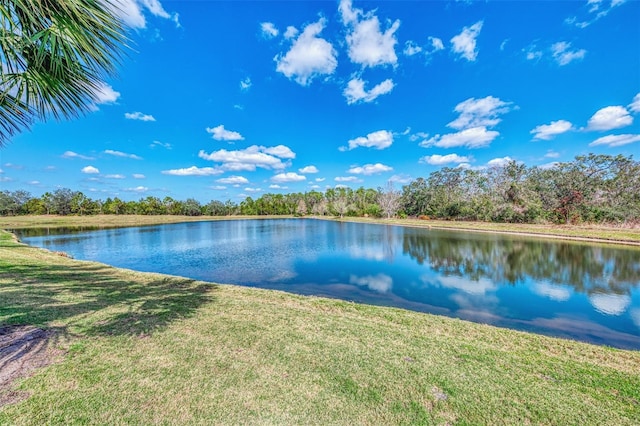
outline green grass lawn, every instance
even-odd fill
[[[0,408],[0,424],[321,424],[488,424],[627,425],[640,424],[640,352],[613,349],[392,308],[375,307],[334,300],[292,295],[281,292],[199,282],[183,278],[122,270],[98,263],[78,261],[16,243],[8,233],[0,232],[0,324],[29,324],[55,331],[50,347],[64,350],[57,362],[14,384],[17,390],[31,395],[23,401]]]

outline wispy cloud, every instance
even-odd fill
[[[162,171],[161,173],[166,175],[181,176],[205,176],[218,175],[223,173],[224,171],[216,168],[208,167],[201,168],[194,166],[187,168],[174,169],[166,170]]]
[[[604,145],[611,147],[616,147],[625,145],[640,141],[640,134],[623,134],[619,135],[608,135],[597,139],[590,143],[589,146],[593,146]]]
[[[461,33],[455,36],[450,40],[452,44],[451,48],[452,52],[469,61],[476,61],[478,53],[476,40],[483,26],[483,21],[478,21],[478,22],[468,27],[464,27]]]
[[[131,159],[140,160],[143,158],[137,155],[114,150],[105,150],[104,153],[108,155],[114,156],[122,158],[127,158]]]
[[[389,93],[393,90],[394,86],[393,80],[389,79],[385,80],[367,91],[365,87],[366,82],[359,78],[353,78],[348,83],[343,92],[344,95],[347,100],[347,104],[352,104],[360,102],[364,102],[366,103],[371,102],[380,96]]]
[[[264,22],[260,24],[260,28],[262,33],[264,37],[269,38],[273,38],[279,35],[279,31],[272,22]]]
[[[158,141],[153,141],[150,145],[151,148],[161,147],[169,150],[172,149],[172,145],[169,143],[165,143]]]
[[[133,112],[131,113],[126,113],[124,114],[126,119],[133,120],[143,121],[148,122],[153,122],[157,120],[151,115],[145,114],[141,112]]]
[[[75,159],[90,160],[94,160],[95,158],[94,157],[82,155],[72,151],[65,151],[61,156],[62,158],[71,159]]]
[[[587,52],[585,49],[571,50],[571,43],[562,41],[562,42],[554,43],[551,47],[552,56],[558,64],[558,65],[563,66],[568,64],[574,61],[583,59]]]
[[[247,77],[246,78],[240,81],[240,89],[243,91],[247,91],[251,88],[252,84],[251,78]]]

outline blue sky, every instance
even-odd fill
[[[443,167],[488,168],[509,159],[542,167],[586,153],[640,155],[640,2],[627,0],[476,2],[452,1],[312,1],[193,1],[120,0],[133,47],[121,64],[117,78],[110,79],[96,96],[94,111],[77,120],[41,123],[15,137],[0,153],[0,189],[25,189],[36,195],[62,187],[80,190],[92,198],[119,197],[128,201],[148,196],[242,201],[247,195],[256,198],[265,193],[317,191],[342,185],[354,188],[383,186],[390,180],[398,187]]]

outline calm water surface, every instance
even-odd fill
[[[66,252],[77,259],[94,260],[120,267],[185,276],[201,280],[283,290],[306,295],[316,295],[445,315],[500,326],[625,348],[640,349],[640,249],[510,236],[303,219],[215,221],[87,231],[61,235],[19,235],[28,244]]]

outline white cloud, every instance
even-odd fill
[[[618,316],[625,312],[631,302],[631,298],[625,294],[618,294],[612,293],[608,294],[604,293],[596,293],[589,295],[590,302],[596,310],[605,314]]]
[[[315,181],[318,182],[322,182],[327,178],[316,178]]]
[[[425,132],[418,132],[416,133],[411,135],[409,138],[410,141],[414,142],[420,139],[424,139],[430,136],[429,135],[429,134]]]
[[[462,291],[468,294],[480,296],[484,295],[488,292],[491,292],[497,289],[497,285],[494,282],[487,278],[481,278],[474,280],[463,277],[452,275],[447,276],[443,276],[436,279],[439,284],[443,287]],[[430,282],[430,278],[422,277],[423,282]]]
[[[607,145],[610,147],[616,147],[621,146],[640,141],[640,134],[622,134],[620,135],[610,135],[599,138],[589,144],[589,146]]]
[[[91,166],[87,166],[81,169],[82,174],[83,173],[88,174],[98,174],[101,172],[95,167]]]
[[[246,79],[240,81],[240,88],[242,91],[246,91],[249,90],[252,85],[252,82],[250,78],[248,77],[244,78]]]
[[[94,92],[92,97],[94,102],[99,105],[102,104],[112,104],[116,102],[120,96],[120,93],[116,91],[109,85],[105,83],[100,83]]]
[[[61,155],[62,158],[71,159],[76,158],[86,160],[92,160],[96,159],[94,157],[86,156],[76,153],[72,151],[67,151]]]
[[[348,27],[348,33],[346,37],[349,57],[353,63],[359,64],[365,67],[371,67],[389,64],[396,66],[397,62],[397,57],[395,51],[395,45],[397,41],[395,34],[401,24],[399,20],[394,21],[388,29],[383,33],[380,28],[380,21],[373,11],[365,13],[360,9],[353,9],[351,0],[341,0],[339,7],[343,23]]]
[[[478,148],[488,146],[500,134],[497,131],[489,130],[484,126],[477,127],[469,128],[456,133],[441,135],[437,135],[420,143],[420,146],[425,147],[429,147],[434,146],[442,148],[451,148],[464,146],[468,148]]]
[[[215,190],[226,190],[227,188],[226,186],[218,185],[213,185],[215,186],[211,186],[208,188]]]
[[[442,165],[450,163],[467,163],[473,161],[472,157],[464,156],[460,156],[456,154],[440,155],[434,154],[436,155],[426,156],[421,159],[421,161],[425,162],[431,165]]]
[[[121,18],[124,24],[132,28],[136,28],[141,29],[146,27],[146,20],[142,11],[136,0],[115,0],[112,5],[107,4],[114,13]]]
[[[159,0],[142,0],[141,3],[155,16],[161,17],[167,19],[171,18],[171,15],[165,11]]]
[[[396,183],[401,185],[405,185],[410,183],[413,179],[410,175],[402,174],[398,175],[394,175],[389,178],[389,182]]]
[[[208,167],[200,168],[194,166],[190,166],[192,167],[177,169],[165,170],[161,172],[163,174],[177,176],[208,176],[221,174],[224,172],[220,169]]]
[[[300,175],[294,172],[288,172],[286,173],[281,173],[273,176],[271,179],[272,182],[277,183],[298,182],[306,180],[306,176]]]
[[[556,120],[558,121],[553,121],[549,124],[539,125],[529,132],[534,135],[534,139],[549,140],[558,135],[569,131],[573,129],[573,126],[571,122],[564,120]]]
[[[554,43],[551,47],[552,56],[561,67],[568,64],[575,60],[579,60],[584,58],[587,52],[585,49],[574,50],[570,50],[571,46],[571,43],[562,41],[564,42],[560,42]]]
[[[505,102],[492,96],[488,96],[480,99],[470,98],[460,103],[453,109],[461,115],[446,126],[459,130],[459,132],[441,135],[437,135],[429,139],[423,140],[419,145],[423,147],[428,147],[435,146],[443,148],[448,148],[464,146],[468,148],[477,148],[488,146],[500,133],[490,129],[501,122],[500,116],[512,110],[511,103]]]
[[[276,184],[272,184],[268,186],[270,187],[268,188],[273,189],[287,189],[287,187],[284,187],[280,185]]]
[[[326,19],[322,18],[317,22],[306,26],[301,34],[293,43],[289,51],[285,55],[279,54],[273,59],[277,62],[276,70],[282,73],[287,77],[294,80],[301,85],[305,86],[311,83],[314,78],[320,75],[328,75],[333,74],[337,66],[337,52],[329,42],[324,39],[317,37],[325,27]]]
[[[239,133],[234,131],[226,130],[223,124],[213,128],[206,127],[206,132],[212,134],[213,139],[218,140],[227,141],[231,141],[244,140],[244,137]]]
[[[570,298],[571,292],[565,287],[554,284],[547,282],[536,282],[532,290],[537,294],[541,296],[550,298],[550,299],[563,302]]]
[[[113,179],[124,179],[125,177],[124,175],[120,174],[107,174],[109,175],[105,175],[104,178]]]
[[[148,191],[149,189],[148,187],[142,186],[137,186],[139,187],[127,188],[123,189],[123,191],[128,192],[143,193]]]
[[[245,149],[233,151],[223,150],[215,151],[210,154],[208,154],[202,150],[199,153],[199,157],[206,160],[222,163],[221,169],[232,171],[253,171],[258,167],[266,169],[282,169],[289,165],[281,160],[286,159],[294,158],[295,154],[289,149],[282,145],[270,148],[254,145]]]
[[[309,165],[311,166],[306,166],[297,170],[301,173],[306,174],[312,174],[317,173],[320,171],[313,165]]]
[[[266,153],[280,158],[287,159],[295,159],[296,155],[289,147],[282,145],[278,145],[274,147],[264,148],[266,147],[259,147]]]
[[[461,115],[455,120],[446,125],[455,129],[465,129],[482,126],[489,127],[493,127],[500,123],[501,120],[499,116],[508,112],[511,110],[510,104],[492,96],[488,96],[480,99],[470,98],[458,104],[453,110]]]
[[[225,178],[217,179],[216,182],[223,184],[246,184],[250,182],[245,177],[239,176],[232,176]]]
[[[444,50],[444,45],[443,41],[439,38],[431,36],[429,36],[428,39],[431,43],[432,49],[431,53],[442,50]]]
[[[628,126],[633,123],[633,118],[629,113],[627,109],[621,106],[608,106],[597,111],[588,121],[587,130],[595,130],[604,131]]]
[[[544,158],[558,158],[560,157],[560,153],[556,152],[552,150],[548,150],[546,154],[545,153]]]
[[[247,187],[248,188],[244,188],[244,190],[251,193],[251,192],[255,193],[256,192],[261,192],[262,190],[261,188],[257,188]]]
[[[511,157],[507,156],[499,158],[495,158],[493,159],[488,161],[487,164],[490,167],[502,167],[514,160]]]
[[[134,154],[130,154],[119,151],[111,150],[105,150],[104,153],[110,155],[119,157],[124,158],[128,158],[132,159],[141,160],[142,158]]]
[[[625,3],[627,0],[612,0],[607,7],[604,1],[600,0],[589,0],[585,3],[588,7],[586,16],[583,15],[583,19],[578,19],[577,15],[565,19],[565,24],[574,25],[582,29],[587,27],[603,17],[607,16],[610,11],[614,8]]]
[[[173,148],[172,147],[170,143],[165,143],[158,141],[153,141],[150,145],[151,148],[160,147],[162,147],[169,150]]]
[[[360,286],[366,286],[371,290],[375,291],[379,293],[387,293],[391,289],[393,285],[393,281],[391,277],[385,274],[380,273],[374,276],[364,276],[360,277],[355,275],[350,275],[350,284],[354,284]]]
[[[389,166],[379,163],[374,164],[367,164],[363,166],[355,166],[350,168],[347,172],[348,173],[354,174],[371,175],[380,173],[393,171],[393,168]]]
[[[295,37],[299,34],[299,30],[293,26],[288,26],[286,30],[284,35],[285,39],[291,39]]]
[[[432,55],[439,51],[444,50],[444,44],[442,40],[439,38],[430,36],[429,35],[428,40],[430,43],[430,47],[424,49],[424,54],[427,61],[428,63],[430,60]]]
[[[374,148],[379,150],[387,148],[392,145],[393,141],[393,134],[386,130],[382,130],[370,133],[365,137],[360,137],[353,139],[348,142],[348,148],[342,147],[341,150],[352,150],[358,147]]]
[[[403,52],[406,56],[412,56],[422,52],[423,49],[419,45],[414,42],[410,40],[405,42],[405,46]]]
[[[640,112],[640,93],[639,93],[635,95],[632,102],[628,107],[632,112],[636,113]]]
[[[263,36],[267,38],[271,38],[276,37],[279,33],[279,31],[272,22],[264,22],[260,24],[260,25]]]
[[[333,179],[337,182],[361,182],[361,180],[354,176],[342,177],[340,176]]]
[[[131,113],[126,113],[124,114],[126,119],[144,121],[156,121],[154,117],[151,115],[144,114],[141,112],[135,112]]]
[[[483,26],[483,21],[479,21],[470,27],[464,27],[461,33],[455,36],[450,40],[452,44],[451,50],[455,53],[468,60],[469,61],[475,61],[477,57],[478,52],[476,49],[476,40]]]
[[[388,79],[373,87],[371,90],[367,91],[364,87],[366,82],[363,80],[358,78],[354,78],[349,81],[347,86],[344,90],[343,93],[347,100],[347,104],[353,104],[360,101],[367,102],[371,102],[380,96],[391,92],[394,88],[394,84],[392,80]]]
[[[144,179],[147,177],[143,174],[136,174],[138,173],[134,174],[131,176],[135,179]]]
[[[537,48],[538,47],[534,45],[524,49],[521,50],[527,54],[527,57],[526,55],[528,61],[536,61],[540,59],[541,59],[544,54],[542,51]]]

